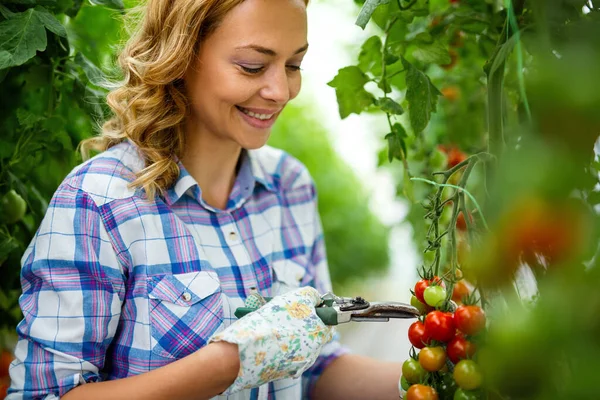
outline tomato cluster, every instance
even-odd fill
[[[413,346],[412,357],[405,361],[402,367],[402,377],[400,381],[400,390],[406,400],[432,399],[476,399],[482,396],[483,373],[474,359],[477,353],[478,342],[486,328],[486,318],[484,310],[476,304],[471,304],[472,300],[469,296],[469,287],[462,279],[454,286],[465,304],[458,305],[447,300],[446,284],[437,276],[431,278],[418,280],[414,288],[414,295],[410,302],[421,311],[421,317],[408,328],[408,339]],[[451,297],[456,298],[456,290]],[[419,349],[418,354],[415,349]]]

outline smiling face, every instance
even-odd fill
[[[303,0],[246,0],[229,12],[215,31],[206,38],[200,46],[198,57],[185,75],[186,88],[191,104],[191,113],[188,125],[187,135],[202,135],[204,140],[229,142],[246,149],[254,149],[263,146],[269,137],[271,127],[287,102],[296,97],[301,87],[301,74],[299,68],[307,49],[307,26],[306,7]]]

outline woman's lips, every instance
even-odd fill
[[[247,114],[238,106],[235,107],[241,115],[243,120],[247,122],[251,126],[255,128],[262,129],[267,129],[271,127],[274,123],[279,113],[279,112],[274,113],[269,119],[263,120],[251,116]],[[268,113],[263,113],[266,114]]]

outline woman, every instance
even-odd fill
[[[58,188],[39,231],[23,257],[21,306],[25,317],[17,328],[20,338],[11,372],[12,384],[8,398],[121,399],[207,399],[223,393],[231,399],[297,399],[303,397],[333,399],[397,399],[400,366],[345,353],[313,311],[330,284],[313,182],[304,165],[283,152],[265,146],[271,127],[284,106],[300,92],[300,65],[307,50],[306,3],[302,0],[148,0],[140,30],[132,38],[119,59],[126,79],[107,99],[116,116],[105,124],[101,136],[83,144],[83,150],[97,149],[103,152],[75,169]],[[277,297],[258,311],[237,321],[232,312],[254,292]]]

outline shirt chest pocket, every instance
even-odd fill
[[[148,287],[149,315],[151,334],[151,345],[153,353],[165,358],[176,359],[184,357],[203,347],[223,322],[223,307],[219,280],[216,272],[201,271],[181,274],[168,274],[149,277],[147,283]]]
[[[279,260],[272,263],[273,273],[272,295],[275,296],[288,292],[303,286],[310,281],[309,275],[307,271],[309,261],[307,256],[297,256],[291,259]]]

